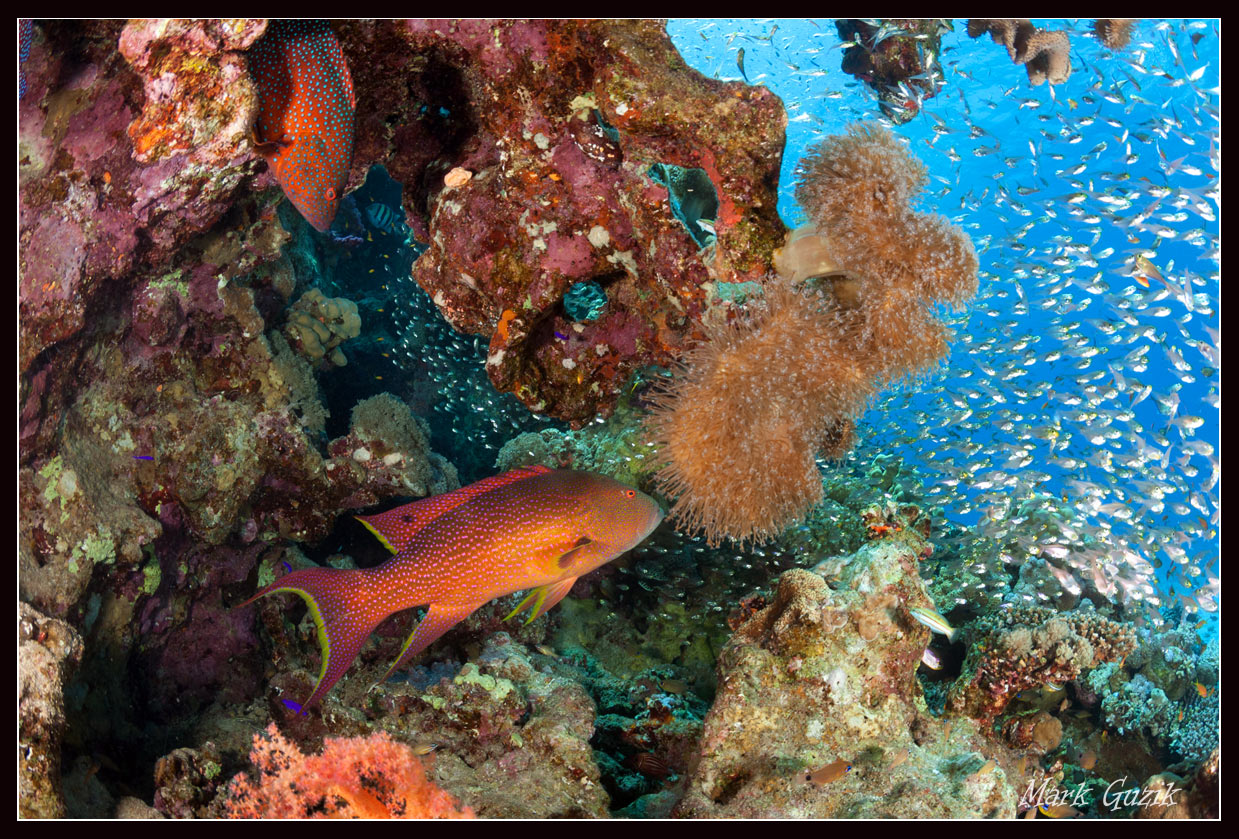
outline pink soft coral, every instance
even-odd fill
[[[322,755],[306,756],[271,724],[264,733],[255,734],[251,760],[259,772],[256,782],[240,775],[232,781],[225,807],[226,816],[241,818],[474,818],[473,812],[426,778],[422,764],[409,747],[391,740],[385,732],[377,732],[365,738],[326,738]]]

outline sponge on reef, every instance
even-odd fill
[[[794,234],[775,260],[783,277],[766,284],[763,299],[751,305],[738,323],[716,328],[683,359],[686,368],[650,400],[654,408],[648,427],[662,459],[655,483],[675,501],[671,511],[681,530],[704,533],[712,546],[727,538],[760,542],[773,537],[822,499],[822,487],[815,456],[840,456],[851,445],[853,421],[885,383],[926,371],[945,354],[948,333],[933,311],[937,304],[961,304],[976,292],[978,261],[970,239],[943,218],[913,212],[907,204],[927,182],[925,169],[892,134],[879,127],[853,126],[846,135],[827,138],[802,159],[797,197],[815,225]]]
[[[290,344],[315,364],[319,363],[325,358],[337,366],[344,366],[348,361],[338,346],[346,340],[360,335],[360,319],[356,304],[344,298],[326,298],[319,289],[310,289],[290,309],[284,331]]]

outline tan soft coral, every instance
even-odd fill
[[[967,26],[968,35],[974,39],[988,32],[994,42],[1004,44],[1013,63],[1025,65],[1027,74],[1032,85],[1037,86],[1047,81],[1053,84],[1065,83],[1071,75],[1070,42],[1066,32],[1060,30],[1052,31],[1039,29],[1026,19],[970,19]]]
[[[655,481],[675,501],[671,514],[687,532],[703,531],[712,546],[723,538],[765,542],[821,500],[822,488],[815,458],[820,454],[838,458],[851,446],[854,420],[883,384],[925,371],[945,354],[948,334],[932,310],[938,303],[960,304],[976,292],[977,259],[969,238],[942,218],[914,213],[907,204],[926,184],[926,170],[893,135],[879,127],[853,126],[846,135],[826,138],[802,160],[797,198],[813,220],[813,228],[795,232],[775,260],[782,277],[766,285],[763,299],[753,304],[738,324],[716,328],[684,360],[686,369],[656,396],[650,428],[663,462]]]
[[[1112,51],[1119,51],[1126,47],[1130,41],[1132,29],[1139,19],[1096,19],[1093,29],[1094,34],[1105,47]]]

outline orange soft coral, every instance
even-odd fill
[[[379,731],[365,738],[326,738],[321,756],[307,756],[279,733],[274,724],[255,736],[251,760],[260,773],[255,783],[241,775],[232,781],[224,810],[231,818],[473,818],[473,812],[426,778],[423,766],[408,746],[392,741],[387,734]]]
[[[937,303],[959,304],[976,292],[977,258],[968,237],[943,219],[912,212],[907,205],[927,180],[924,168],[891,133],[877,127],[853,127],[847,135],[827,138],[803,160],[797,197],[817,227],[796,232],[775,259],[783,278],[767,284],[763,300],[753,304],[738,324],[717,328],[685,358],[685,369],[655,397],[650,427],[663,463],[655,479],[663,491],[676,498],[671,514],[687,532],[704,532],[711,546],[725,537],[760,542],[772,537],[822,499],[816,455],[839,456],[851,445],[853,422],[882,385],[926,370],[944,355],[948,332],[932,311]]]

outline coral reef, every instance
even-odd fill
[[[923,535],[929,524],[913,507],[900,512],[875,510],[870,521],[891,531],[866,543],[856,554],[830,561],[829,581],[817,573],[796,569],[783,574],[767,605],[744,615],[719,658],[719,691],[705,721],[700,759],[691,774],[676,815],[694,817],[1013,817],[1016,797],[1007,769],[994,763],[997,748],[966,718],[935,719],[927,710],[915,673],[931,632],[909,616],[908,607],[929,605],[916,571],[917,561],[931,550]],[[850,772],[817,773],[840,759],[852,765]]]
[[[80,662],[83,646],[80,635],[64,621],[47,617],[24,602],[19,604],[18,650],[19,752],[19,815],[24,818],[63,818],[67,813],[61,789],[61,747],[65,728],[64,685],[73,668]]]
[[[993,42],[1004,44],[1013,63],[1025,65],[1030,83],[1035,87],[1048,81],[1051,85],[1065,83],[1071,75],[1070,44],[1067,32],[1059,30],[1051,31],[1039,29],[1026,19],[970,19],[967,25],[968,35],[975,39],[988,32]]]
[[[181,245],[219,220],[232,207],[238,191],[254,181],[258,166],[244,139],[256,107],[240,51],[262,32],[261,22],[200,21],[40,21],[24,70],[29,90],[19,104],[20,241],[20,368],[27,376],[46,376],[41,391],[45,412],[55,412],[80,349],[71,340],[116,298],[116,280],[165,263]]]
[[[473,21],[356,22],[339,27],[345,53],[364,49],[366,59],[349,61],[358,93],[357,157],[384,161],[404,186],[410,226],[431,247],[418,261],[413,275],[456,329],[490,338],[488,372],[497,390],[513,393],[531,409],[580,425],[610,410],[627,377],[643,364],[667,364],[700,334],[699,325],[717,305],[710,297],[710,279],[734,281],[761,277],[784,230],[774,206],[786,117],[778,99],[765,88],[709,80],[684,66],[660,23],[649,21]],[[656,164],[704,170],[718,198],[714,249],[706,255],[673,212],[668,188],[650,178]],[[605,310],[588,323],[570,320],[561,304],[570,287],[582,281],[595,281],[607,294]],[[443,176],[458,166],[474,173],[465,183],[447,188]]]
[[[654,398],[650,427],[662,464],[656,480],[660,490],[676,500],[671,513],[686,532],[703,531],[711,546],[723,539],[767,541],[821,500],[823,492],[815,456],[837,457],[851,446],[852,422],[882,385],[926,370],[945,353],[948,332],[932,311],[935,304],[960,304],[977,290],[977,257],[968,236],[942,219],[913,212],[908,203],[927,181],[924,168],[897,139],[880,127],[853,126],[847,135],[826,138],[801,161],[797,197],[817,225],[812,244],[801,233],[778,258],[781,269],[798,278],[824,278],[815,288],[795,289],[785,280],[768,283],[761,301],[748,304],[743,322],[711,328],[706,341],[685,355],[686,369]]]
[[[223,812],[231,818],[471,818],[473,813],[427,779],[422,763],[408,746],[394,741],[384,732],[377,732],[365,738],[326,738],[322,754],[307,756],[281,734],[273,722],[264,734],[256,735],[251,759],[259,774],[255,782],[241,776],[231,782]]]
[[[1170,772],[1161,773],[1146,780],[1142,787],[1145,793],[1135,814],[1135,818],[1150,819],[1218,819],[1220,811],[1220,747],[1215,747],[1189,780]]]
[[[1136,635],[1131,627],[1108,620],[1094,613],[1079,611],[1064,614],[1044,607],[1019,606],[990,614],[968,626],[971,641],[962,673],[950,690],[947,704],[951,709],[987,723],[997,717],[1019,693],[1049,684],[1059,686],[1106,662],[1122,660],[1136,648]]]
[[[1130,41],[1132,29],[1138,23],[1138,19],[1098,19],[1094,21],[1093,30],[1094,35],[1107,49],[1117,52],[1126,47]]]
[[[842,19],[835,22],[839,36],[848,46],[844,49],[841,70],[862,80],[877,93],[882,112],[896,124],[903,124],[919,115],[923,100],[933,98],[943,83],[943,75],[939,58],[941,36],[953,29],[951,21],[939,19],[889,19],[870,21],[859,19]]]
[[[1084,692],[1098,709],[1105,726],[1120,735],[1145,735],[1154,743],[1169,747],[1173,753],[1193,763],[1203,762],[1219,741],[1220,689],[1218,685],[1217,640],[1206,646],[1189,626],[1185,624],[1178,628],[1138,629],[1139,644],[1121,663],[1113,662],[1100,666],[1084,678]]]
[[[288,309],[288,319],[284,331],[290,345],[314,364],[320,364],[325,358],[336,366],[344,366],[348,361],[339,346],[343,341],[360,336],[361,326],[356,304],[343,298],[326,298],[318,288],[309,290]]]
[[[213,812],[210,806],[227,781],[223,768],[223,760],[215,744],[207,740],[199,749],[179,748],[156,761],[154,772],[154,809],[163,815],[172,818],[190,818],[209,817]]]

